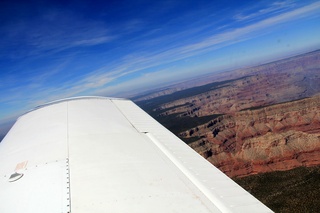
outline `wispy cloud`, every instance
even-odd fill
[[[35,19],[31,18],[27,18],[18,22],[8,23],[4,26],[1,27],[2,36],[1,47],[3,51],[2,56],[4,57],[8,56],[12,58],[21,58],[59,52],[68,49],[78,47],[87,47],[107,43],[115,39],[116,35],[111,35],[106,25],[102,22],[95,20],[87,20],[67,10],[52,10],[50,11],[43,11],[42,14]],[[5,55],[5,53],[9,53],[9,55]]]
[[[96,95],[103,95],[101,96],[111,95],[120,96],[118,95],[125,96],[129,96],[139,92],[137,91],[145,90],[149,90],[150,88],[155,89],[160,86],[162,87],[166,85],[164,84],[168,84],[173,83],[168,79],[176,79],[177,75],[178,77],[179,75],[182,80],[181,73],[176,72],[172,72],[172,67],[166,69],[162,69],[152,73],[148,73],[144,74],[137,78],[135,78],[129,81],[119,83],[119,84],[114,85],[100,88],[96,90],[95,91]],[[163,83],[163,82],[167,82],[168,83]]]
[[[72,57],[60,60],[54,65],[48,66],[48,68],[24,79],[7,79],[9,84],[18,85],[22,82],[25,84],[11,88],[10,95],[2,93],[0,104],[15,105],[22,100],[26,103],[24,108],[31,108],[43,103],[64,97],[93,94],[118,94],[143,84],[145,87],[159,82],[171,76],[169,71],[163,76],[163,70],[146,75],[142,74],[144,70],[206,53],[230,45],[261,36],[269,32],[267,29],[271,29],[280,24],[312,15],[319,15],[320,1],[299,8],[293,7],[294,3],[288,5],[283,2],[276,2],[254,13],[239,14],[234,18],[238,21],[253,20],[260,16],[259,20],[243,26],[235,24],[222,25],[223,31],[215,27],[215,23],[203,23],[197,27],[188,28],[181,31],[174,31],[164,36],[161,28],[151,29],[149,34],[142,35],[137,39],[125,41],[122,48],[129,51],[122,54],[114,60],[106,60],[97,68],[86,67],[84,72],[70,74],[70,78],[64,78],[64,80],[53,85],[46,85],[47,81],[65,73]],[[104,44],[116,40],[119,35],[111,32],[104,23],[97,21],[89,21],[65,11],[57,13],[53,11],[36,22],[28,20],[24,23],[7,31],[3,42],[10,43],[10,39],[15,38],[27,47],[24,53],[11,52],[13,58],[31,55],[39,56],[78,47],[87,47]],[[144,24],[139,21],[132,20],[132,22],[126,22],[127,26],[122,33],[129,33],[139,31]],[[122,81],[121,78],[136,73],[141,73],[130,81]],[[61,23],[56,22],[58,16],[63,16],[65,21]],[[31,24],[39,24],[38,28],[32,28]],[[7,44],[3,44],[8,48],[15,48]],[[160,31],[162,36],[157,36]],[[113,82],[119,82],[116,86]]]
[[[161,51],[157,49],[157,52],[138,53],[130,55],[127,55],[121,60],[111,66],[109,64],[89,74],[81,80],[75,83],[73,91],[78,93],[90,89],[98,89],[95,91],[99,91],[107,84],[123,76],[149,68],[157,66],[161,64],[168,63],[205,53],[219,48],[263,35],[269,27],[274,27],[278,24],[298,19],[312,12],[320,10],[320,1],[297,9],[282,13],[247,26],[230,30],[225,32],[209,36],[202,40],[191,44],[170,48],[165,48]]]
[[[69,47],[82,46],[92,46],[105,43],[112,41],[114,37],[112,36],[103,36],[99,37],[93,38],[88,38],[81,40],[77,40],[72,43],[71,43]]]
[[[237,13],[238,14],[234,15],[234,19],[238,21],[245,21],[255,19],[260,19],[265,17],[268,15],[273,15],[277,14],[282,13],[289,10],[293,8],[296,4],[295,2],[291,0],[286,0],[288,1],[284,1],[272,2],[267,6],[256,11],[256,10],[253,12],[249,12],[243,11],[245,12]]]
[[[162,61],[170,62],[175,60],[179,60],[185,58],[200,54],[219,48],[239,42],[268,33],[267,29],[271,27],[273,28],[282,23],[288,22],[302,18],[302,17],[310,15],[310,13],[319,12],[320,6],[320,1],[294,10],[293,10],[279,14],[273,16],[265,19],[244,27],[235,28],[225,32],[212,35],[208,36],[200,41],[194,42],[190,44],[165,50],[161,52],[145,58],[146,61]],[[319,15],[319,13],[314,13]]]

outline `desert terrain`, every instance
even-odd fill
[[[319,209],[319,205],[309,198],[315,199],[320,193],[318,185],[320,158],[320,50],[257,66],[222,72],[217,72],[165,88],[135,98],[136,103],[201,155],[276,212],[302,212]],[[282,188],[281,193],[278,188]]]
[[[231,177],[238,177],[279,170],[288,170],[300,166],[311,166],[320,165],[320,50],[258,66],[230,71],[216,74],[217,81],[214,80],[214,74],[196,80],[193,84],[183,83],[156,93],[141,96],[136,100],[139,105],[188,144],[200,154],[217,167]],[[194,85],[190,89],[187,85]]]

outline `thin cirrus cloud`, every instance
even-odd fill
[[[107,87],[103,87],[94,91],[97,95],[101,95],[103,96],[107,94],[119,95],[118,93],[126,94],[130,96],[135,95],[133,94],[138,93],[139,90],[143,89],[152,88],[156,88],[160,86],[158,85],[165,86],[165,84],[160,82],[170,79],[174,79],[179,74],[175,72],[172,72],[172,66],[171,68],[159,70],[155,72],[151,73],[147,73],[142,75],[138,78],[132,79],[131,81],[127,82],[121,82],[118,84],[112,85]],[[168,82],[169,85],[172,82]],[[165,75],[163,74],[166,73]]]
[[[314,3],[314,4],[300,8],[287,12],[265,19],[254,24],[249,25],[241,28],[232,29],[223,33],[212,35],[214,36],[209,36],[200,41],[189,44],[171,48],[167,48],[157,52],[153,53],[141,54],[137,57],[133,56],[122,66],[127,67],[129,71],[122,74],[128,74],[132,72],[136,72],[144,69],[156,66],[160,64],[172,62],[190,57],[201,54],[226,46],[239,42],[253,38],[269,32],[265,30],[269,27],[273,27],[278,24],[300,18],[305,15],[313,11],[319,10],[320,6],[320,3]],[[129,70],[134,66],[139,68]],[[117,77],[113,78],[116,79]]]
[[[320,6],[320,2],[318,2],[305,6],[304,7],[281,13],[247,26],[231,29],[225,32],[207,36],[199,40],[192,43],[183,44],[175,43],[167,47],[150,50],[143,49],[142,52],[137,52],[133,54],[128,54],[122,57],[119,61],[114,64],[113,69],[107,63],[105,67],[92,72],[95,78],[87,77],[87,82],[92,82],[92,79],[104,78],[108,75],[108,78],[115,79],[122,76],[158,65],[161,63],[168,63],[201,54],[226,46],[261,35],[268,32],[265,30],[269,27],[273,27],[278,24],[300,18],[309,13],[319,10]],[[57,45],[58,46],[64,46],[64,48],[69,48],[76,45],[92,45],[99,44],[110,41],[114,35],[110,36],[103,36],[101,38],[85,39],[82,40],[78,38],[73,40],[73,42],[65,42],[69,44]],[[181,33],[178,33],[174,39],[175,35],[170,36],[174,40],[180,38]],[[158,40],[158,43],[162,43],[169,38],[165,37]],[[101,30],[97,30],[102,35]],[[195,29],[191,29],[191,31],[196,31]],[[87,38],[91,36],[83,36]],[[104,74],[104,72],[108,72],[108,74]]]
[[[101,44],[112,41],[114,37],[112,36],[100,36],[102,37],[90,38],[85,39],[81,40],[78,40],[72,43],[69,47],[76,46],[91,46]]]
[[[190,44],[165,48],[152,52],[147,52],[124,56],[123,59],[114,64],[113,63],[113,68],[108,65],[92,72],[82,79],[77,82],[73,82],[74,86],[71,87],[72,94],[78,94],[90,90],[100,94],[104,91],[114,91],[114,93],[118,93],[118,90],[121,90],[122,86],[108,86],[108,84],[126,75],[150,68],[158,66],[164,63],[168,63],[195,56],[201,54],[226,46],[239,42],[260,36],[269,32],[265,30],[269,27],[273,27],[278,24],[298,19],[310,13],[317,11],[320,7],[320,3],[313,3],[313,4],[289,11],[284,12],[265,19],[250,25],[241,28],[237,28],[221,33],[216,34],[212,36],[208,36],[200,41]],[[125,83],[121,83],[121,85],[126,85]],[[153,77],[149,75],[149,79]],[[107,87],[104,89],[101,87]],[[107,88],[113,88],[113,90]]]
[[[278,24],[285,22],[287,22],[298,19],[309,13],[317,11],[320,9],[320,2],[317,2],[310,5],[280,14],[263,20],[247,26],[240,28],[238,28],[222,33],[207,37],[202,41],[179,48],[173,51],[176,52],[169,55],[177,53],[183,53],[181,54],[189,53],[193,53],[198,50],[197,54],[209,51],[215,48],[216,45],[220,45],[226,43],[222,46],[228,45],[238,41],[234,40],[243,41],[241,38],[245,40],[264,34],[265,29],[270,27],[274,27]]]
[[[57,11],[50,11],[51,15],[47,15],[44,10],[43,15],[37,19],[27,18],[19,22],[15,22],[6,26],[2,26],[1,28],[3,35],[1,43],[2,49],[8,49],[1,54],[5,57],[18,58],[32,57],[36,56],[43,57],[43,54],[53,54],[68,49],[78,47],[86,47],[111,42],[117,35],[111,35],[104,23],[97,21],[87,20],[82,18],[75,14],[62,10]],[[4,54],[7,52],[12,54]]]
[[[234,15],[233,18],[238,21],[245,21],[259,18],[268,16],[269,15],[273,15],[281,13],[289,10],[294,8],[296,6],[296,2],[295,2],[291,0],[286,0],[288,1],[283,1],[273,2],[268,6],[252,13],[244,11],[245,12],[241,12]]]
[[[275,2],[255,12],[242,12],[234,16],[234,22],[225,23],[209,22],[198,20],[199,25],[195,24],[191,27],[185,27],[178,31],[170,30],[164,26],[156,26],[147,30],[148,20],[133,19],[123,23],[123,29],[119,31],[119,27],[115,30],[108,27],[104,22],[97,20],[89,21],[74,14],[63,11],[58,13],[54,11],[50,14],[35,22],[31,20],[25,20],[25,24],[19,25],[11,31],[7,31],[4,41],[8,43],[14,39],[18,40],[25,48],[23,53],[17,55],[15,51],[11,54],[19,58],[34,56],[41,58],[52,56],[59,57],[55,65],[50,65],[47,69],[41,68],[37,75],[26,76],[26,79],[19,80],[14,84],[25,83],[25,87],[16,91],[15,95],[3,97],[6,102],[13,103],[14,99],[18,100],[25,99],[28,107],[61,98],[80,95],[96,94],[107,95],[120,94],[127,91],[132,87],[139,88],[139,85],[153,85],[149,82],[165,81],[164,72],[167,76],[176,77],[168,70],[158,67],[211,52],[215,50],[267,34],[279,24],[302,18],[306,16],[319,14],[320,2],[316,2],[299,8],[292,2]],[[73,58],[77,58],[79,49],[83,48],[84,57],[88,54],[86,49],[95,46],[103,49],[103,53],[90,49],[98,56],[103,57],[97,66],[87,66],[85,72],[75,72]],[[108,50],[100,47],[104,44],[111,43],[116,40],[120,46],[119,56],[111,60],[104,56]],[[61,77],[65,73],[70,76],[59,79],[53,85],[49,84],[50,80]],[[63,17],[64,23],[57,23],[57,16]],[[69,55],[63,52],[70,49],[74,51]],[[37,24],[37,28],[32,28],[32,24]],[[67,72],[70,66],[73,71]],[[254,22],[245,22],[249,20],[254,20]],[[139,31],[146,32],[141,35]],[[79,62],[77,66],[83,65]],[[153,73],[147,75],[148,71]],[[224,27],[219,29],[219,25]]]

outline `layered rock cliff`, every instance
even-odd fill
[[[206,76],[202,79],[192,84],[188,83],[178,85],[178,89],[174,87],[141,97],[140,100],[147,100],[140,105],[160,122],[183,139],[194,149],[231,177],[242,176],[264,172],[289,169],[303,165],[307,166],[320,165],[320,131],[319,104],[320,84],[320,50],[254,67],[250,67]]]
[[[262,73],[255,75],[249,76],[235,80],[197,95],[180,99],[161,105],[160,109],[164,111],[161,115],[168,115],[177,113],[181,113],[188,116],[205,116],[213,114],[230,114],[248,108],[264,106],[277,103],[308,97],[317,93],[320,89],[314,86],[318,82],[320,81],[320,76],[316,76],[315,73],[320,71],[320,67],[311,71],[312,76],[305,75],[309,72],[294,72],[289,70],[274,74]]]
[[[320,165],[320,95],[309,98],[280,104],[268,106],[258,109],[250,109],[221,116],[207,123],[191,129],[180,134],[181,138],[195,138],[199,140],[192,143],[191,147],[228,175],[232,177],[241,176],[278,170],[285,170],[300,166]]]
[[[236,112],[247,108],[264,106],[303,98],[312,96],[320,92],[320,50],[314,52],[254,67],[240,69],[228,72],[223,72],[207,76],[199,82],[199,78],[196,83],[189,83],[176,85],[177,87],[151,94],[137,100],[152,98],[162,96],[161,104],[156,110],[161,111],[163,116],[179,113],[183,116],[205,116],[213,114],[224,114]],[[180,97],[177,92],[180,92],[193,86],[193,90],[202,91],[193,95],[192,91],[189,96],[185,93]],[[200,87],[207,84],[207,86]],[[217,87],[214,82],[218,85]]]

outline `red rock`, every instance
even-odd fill
[[[231,177],[238,176],[243,176],[265,172],[280,170],[285,170],[301,166],[320,165],[320,124],[319,120],[320,116],[320,96],[316,96],[311,98],[270,106],[255,110],[247,110],[234,113],[234,115],[225,115],[215,119],[219,122],[214,120],[198,127],[198,134],[205,137],[190,146],[200,153],[220,169]],[[206,144],[205,149],[199,149],[199,142]],[[186,131],[183,136],[189,137]],[[210,155],[207,154],[210,149]]]

